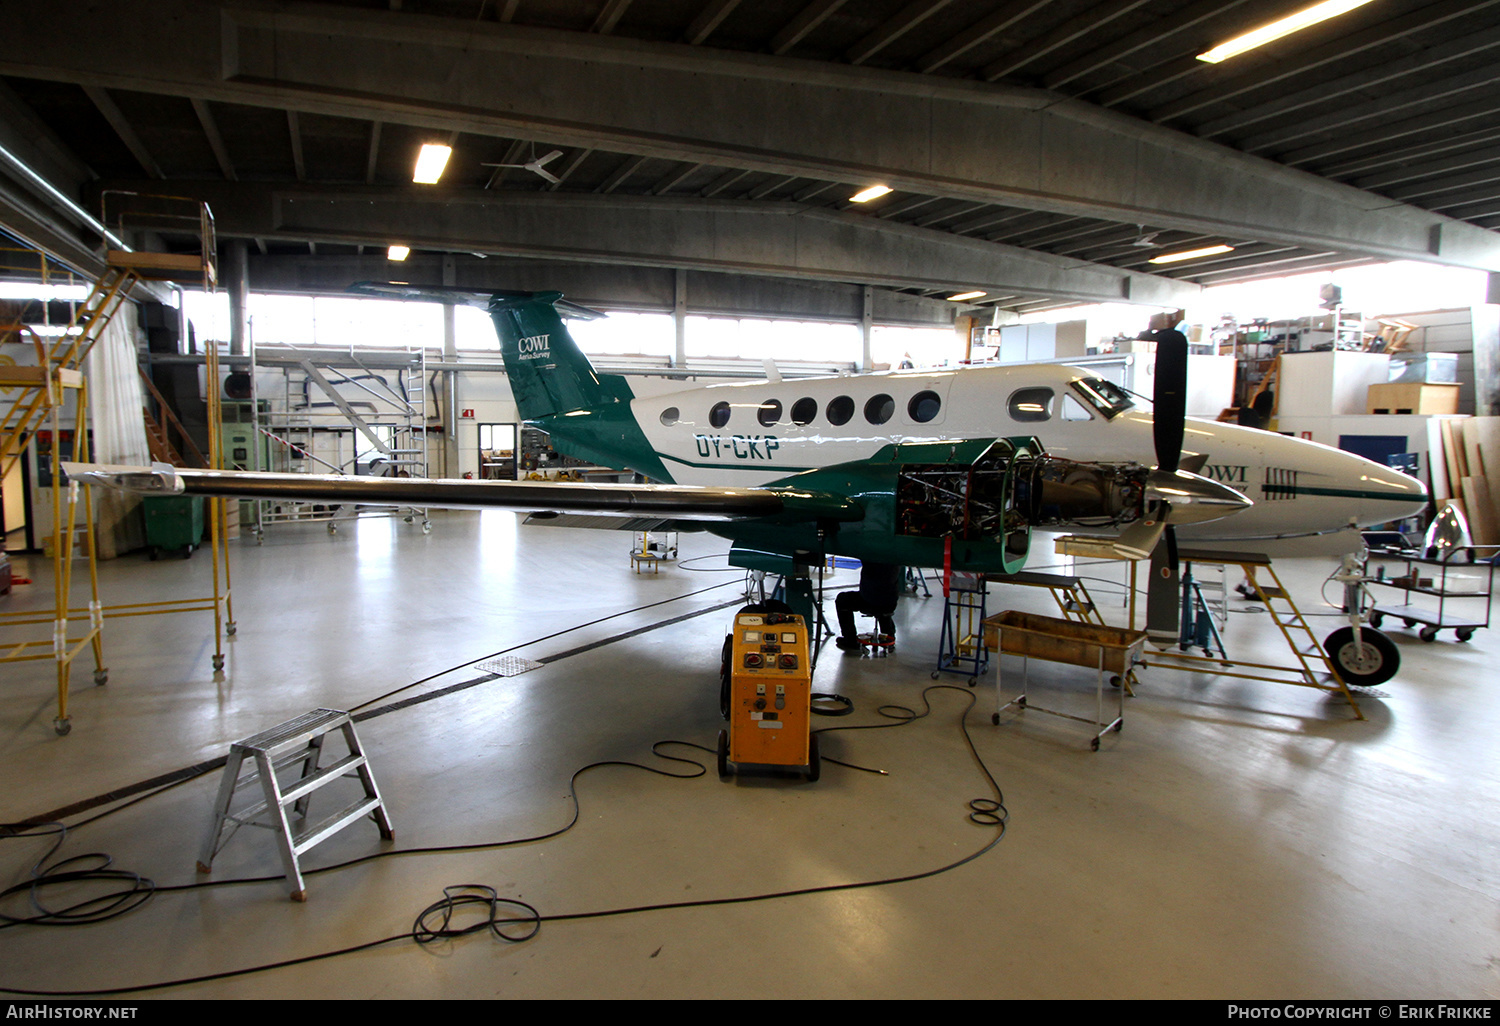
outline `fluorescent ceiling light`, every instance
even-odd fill
[[[1325,0],[1323,2],[1262,26],[1219,45],[1197,56],[1198,60],[1214,64],[1362,6],[1371,0]]]
[[[87,299],[91,291],[89,287],[81,284],[60,285],[20,282],[0,282],[0,299],[79,301]]]
[[[952,295],[947,297],[947,301],[958,302],[979,298],[988,294],[985,291],[979,290]]]
[[[402,261],[406,260],[410,252],[410,248],[403,245],[391,245],[388,249],[388,260],[393,261]]]
[[[1234,251],[1234,247],[1226,245],[1217,245],[1159,256],[1151,259],[1148,263],[1155,264],[1164,264],[1193,259],[1206,256],[1230,252]]]
[[[441,176],[451,155],[452,148],[444,144],[429,143],[422,146],[418,156],[413,177],[414,184],[436,184]]]
[[[883,185],[874,185],[850,197],[851,202],[860,203],[864,203],[888,194],[893,191],[890,187]]]

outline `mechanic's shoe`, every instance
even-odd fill
[[[836,641],[837,647],[847,655],[852,655],[856,656],[862,654],[862,646],[858,640],[853,638],[849,638],[839,637]]]

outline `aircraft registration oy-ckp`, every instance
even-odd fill
[[[74,479],[136,490],[268,499],[530,510],[561,526],[613,526],[628,530],[707,530],[731,541],[730,564],[803,582],[793,607],[812,602],[805,570],[831,556],[950,571],[1010,574],[1025,566],[1032,528],[1111,533],[1122,556],[1153,557],[1152,591],[1163,596],[1161,633],[1176,637],[1176,531],[1192,541],[1245,543],[1326,534],[1414,515],[1428,500],[1420,483],[1394,470],[1327,446],[1240,426],[1184,419],[1187,343],[1178,331],[1159,332],[1153,414],[1137,408],[1129,393],[1083,370],[1055,365],[993,366],[710,385],[638,399],[623,376],[598,374],[572,339],[562,318],[600,316],[550,293],[479,291],[363,282],[350,290],[361,295],[481,305],[495,322],[511,388],[522,420],[546,431],[560,453],[646,476],[651,484],[607,484],[411,479],[83,465],[67,468]]]

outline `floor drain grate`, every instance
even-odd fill
[[[541,667],[543,663],[516,656],[505,656],[484,661],[476,664],[478,669],[505,677],[510,677],[519,675]]]

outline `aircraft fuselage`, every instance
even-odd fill
[[[1034,434],[1052,455],[1083,461],[1133,461],[1153,466],[1152,414],[1138,408],[1121,408],[1119,392],[1106,392],[1101,403],[1098,380],[1082,368],[1037,364],[722,384],[631,401],[631,410],[654,451],[676,483],[755,486],[813,468],[868,458],[886,444]],[[1256,503],[1252,508],[1222,521],[1182,527],[1180,536],[1191,541],[1241,541],[1317,535],[1394,520],[1420,512],[1428,501],[1422,485],[1411,477],[1358,456],[1320,444],[1236,425],[1189,419],[1183,457],[1205,456],[1199,474],[1234,487]]]

